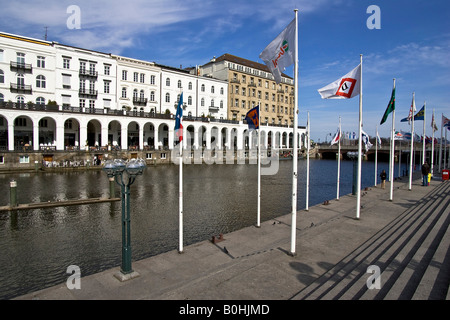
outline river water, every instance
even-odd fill
[[[121,202],[115,202],[10,212],[0,212],[0,299],[8,299],[30,292],[65,282],[70,274],[66,273],[68,265],[79,265],[82,276],[121,266]],[[252,164],[232,165],[184,165],[184,246],[209,239],[214,235],[231,232],[256,223],[257,179],[257,166]],[[133,261],[152,256],[178,248],[178,165],[147,167],[131,187],[131,241]],[[14,178],[17,182],[18,203],[26,203],[77,199],[109,196],[109,183],[105,173],[101,171],[59,173],[21,173],[0,175],[0,205],[7,205],[9,201],[9,182]],[[261,222],[291,213],[292,161],[280,161],[278,174],[270,176],[261,176]],[[310,206],[336,198],[337,160],[312,160],[310,162]],[[353,161],[341,161],[340,195],[352,193]],[[298,210],[305,209],[306,160],[298,160]],[[362,162],[362,188],[374,185],[374,162]],[[378,176],[383,168],[388,172],[388,163],[378,162]],[[119,196],[119,188],[116,184],[116,195]],[[398,164],[394,166],[397,178]]]

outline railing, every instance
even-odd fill
[[[28,71],[32,71],[32,66],[33,65],[24,63],[11,61],[10,64],[10,68],[12,69]]]
[[[80,69],[79,71],[79,75],[81,76],[96,77],[94,78],[98,77],[98,72],[93,70],[84,69]]]
[[[10,83],[10,90],[13,91],[23,93],[27,93],[31,94],[32,92],[32,86],[30,85],[20,84],[14,83]]]
[[[79,93],[80,95],[89,96],[95,96],[95,98],[98,94],[98,91],[96,90],[80,89],[79,88]]]
[[[146,105],[148,100],[147,98],[133,98],[133,104],[138,105]]]

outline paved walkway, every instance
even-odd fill
[[[410,192],[404,180],[394,183],[394,200],[389,202],[389,182],[384,190],[377,186],[362,191],[360,220],[355,219],[356,197],[351,195],[341,197],[339,201],[330,200],[328,205],[320,204],[298,212],[297,221],[296,256],[287,255],[290,249],[291,214],[262,223],[260,228],[250,227],[224,235],[224,240],[214,244],[210,240],[187,246],[183,254],[173,251],[138,261],[133,262],[133,268],[141,276],[124,282],[118,281],[114,275],[120,267],[81,278],[81,289],[68,290],[66,283],[16,298],[21,299],[150,299],[165,300],[258,300],[325,299],[449,299],[448,291],[450,270],[449,252],[450,182],[435,180],[427,187],[420,186],[420,180],[415,180]],[[367,279],[375,274],[366,272],[370,264],[380,267],[380,288],[367,290]],[[405,288],[413,277],[416,285]]]

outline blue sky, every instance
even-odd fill
[[[373,136],[390,99],[394,77],[396,80],[396,129],[409,131],[408,123],[400,123],[400,119],[407,116],[414,91],[418,110],[426,100],[426,134],[431,135],[431,114],[434,107],[439,129],[441,113],[450,118],[450,2],[443,0],[387,0],[383,1],[353,0],[286,0],[282,1],[250,0],[245,1],[191,0],[107,0],[86,1],[22,0],[18,1],[3,1],[0,16],[0,31],[42,39],[48,26],[48,40],[81,47],[155,62],[176,67],[186,67],[205,64],[213,57],[228,53],[259,62],[259,54],[289,23],[294,17],[293,9],[299,8],[299,125],[306,125],[306,114],[310,112],[312,138],[316,141],[330,140],[330,133],[334,134],[342,116],[342,131],[358,131],[359,97],[348,100],[322,100],[317,90],[341,77],[358,65],[360,54],[363,54],[363,130]],[[380,9],[381,29],[368,29],[366,23],[372,14],[366,12],[369,5],[377,5]],[[80,7],[80,29],[69,29],[66,24],[72,13],[66,10],[71,4]],[[381,137],[389,137],[391,117],[378,129]],[[285,71],[293,77],[293,66]],[[418,126],[422,133],[422,122]]]

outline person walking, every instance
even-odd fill
[[[386,174],[386,170],[385,172],[384,168],[380,174],[381,182],[381,188],[384,189],[385,189]]]
[[[423,186],[428,186],[428,175],[430,172],[430,167],[426,161],[422,166],[423,183]]]

